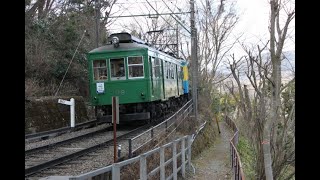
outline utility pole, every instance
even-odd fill
[[[95,0],[96,16],[96,47],[99,47],[99,32],[100,16],[100,0]]]
[[[179,31],[178,26],[178,22],[176,22],[176,54],[178,58],[179,56],[179,36],[178,35]]]
[[[191,55],[192,73],[192,95],[194,110],[195,119],[197,120],[198,114],[198,109],[197,111],[198,106],[197,97],[197,78],[198,70],[197,51],[197,30],[195,26],[195,19],[194,0],[190,0],[191,16]]]

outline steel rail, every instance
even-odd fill
[[[51,160],[44,163],[33,166],[25,169],[25,177],[31,175],[40,171],[54,166],[59,164],[64,163],[73,159],[87,154],[98,149],[113,143],[113,139],[107,141],[93,146],[76,152],[68,155]],[[124,139],[140,130],[148,128],[150,125],[147,125],[140,127],[133,130],[125,134],[118,136],[117,137],[117,138],[122,139]]]
[[[70,143],[76,141],[77,141],[84,138],[93,136],[103,132],[110,131],[112,130],[112,126],[110,126],[103,129],[97,131],[91,132],[78,136],[61,141],[54,143],[53,143],[46,145],[35,148],[29,149],[30,150],[25,150],[25,155],[29,155],[29,154],[41,151],[46,150],[50,148],[54,148],[56,146],[65,144]]]
[[[47,136],[54,135],[60,133],[64,133],[72,130],[72,128],[70,127],[65,127],[61,128],[47,131],[43,131],[43,132],[29,134],[25,135],[25,140],[35,138],[42,138]],[[89,121],[79,124],[74,127],[74,129],[78,129],[82,128],[86,126],[89,126],[96,123],[100,123],[100,121],[96,120],[92,120],[90,121]]]

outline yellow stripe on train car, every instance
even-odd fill
[[[188,80],[188,68],[189,67],[185,66],[183,68],[183,79],[184,81]]]

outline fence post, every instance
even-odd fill
[[[120,180],[120,168],[117,163],[114,163],[112,166],[112,180]]]
[[[177,180],[177,155],[176,157],[177,151],[177,147],[176,149],[177,145],[177,141],[175,139],[173,142],[173,152],[172,156],[173,160],[173,179],[176,180]]]
[[[185,178],[185,137],[183,138],[181,144],[182,142],[181,147],[181,156],[182,154],[181,163],[181,169],[182,177]]]
[[[160,180],[165,180],[165,168],[164,164],[165,162],[164,149],[165,149],[164,147],[160,147]]]
[[[147,180],[147,173],[146,160],[146,156],[147,155],[144,154],[140,155],[140,180]]]

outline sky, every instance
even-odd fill
[[[255,43],[262,39],[262,40],[266,41],[269,37],[268,26],[269,13],[270,9],[269,0],[233,0],[236,4],[237,8],[237,12],[240,16],[240,21],[236,27],[233,34],[235,36],[240,33],[244,33],[242,37],[242,41],[248,42]],[[164,5],[164,1],[168,5],[171,10],[178,13],[178,8],[181,8],[182,12],[189,11],[189,0],[119,0],[115,6],[113,12],[116,12],[120,9],[124,10],[121,14],[115,13],[114,16],[119,15],[126,15],[141,14],[156,13],[148,3],[149,2],[153,7],[157,9],[159,13],[167,13],[171,11]],[[133,23],[136,21],[132,18],[118,18],[112,27],[111,31],[120,31],[117,29],[123,29],[118,25],[122,22],[129,22]],[[293,37],[288,40],[285,50],[294,50],[294,27],[295,22],[293,21],[289,30],[288,33],[292,33]],[[190,23],[190,15],[188,14],[186,15],[181,15],[182,19],[184,20],[187,27]],[[135,18],[139,23],[148,21],[150,22],[151,18],[141,18],[137,17]],[[196,4],[200,4],[201,0],[195,0]],[[188,34],[185,30],[183,34]],[[162,20],[161,18],[158,19]]]
[[[260,38],[263,38],[265,43],[269,36],[268,27],[269,23],[267,23],[269,18],[270,4],[269,6],[268,0],[237,0],[237,4],[238,4],[241,15],[241,19],[237,27],[236,32],[245,32],[244,37],[245,41],[255,43],[253,42],[258,42]],[[295,66],[295,50],[294,35],[294,31],[295,21],[293,20],[290,24],[288,33],[290,33],[290,37],[286,39],[285,44],[283,51],[287,58],[282,63],[282,73],[283,79],[287,81],[292,78],[292,72]],[[234,52],[240,51],[239,49],[235,49]]]
[[[270,7],[269,0],[232,0],[236,2],[237,12],[240,16],[240,21],[236,26],[233,32],[233,36],[237,38],[239,34],[243,34],[239,41],[247,45],[251,44],[256,45],[257,43],[261,44],[261,40],[264,44],[269,38],[268,26],[269,24],[269,15]],[[294,36],[294,28],[295,24],[294,20],[290,24],[288,33],[292,36],[286,40],[284,49],[284,53],[288,54],[289,60],[283,61],[282,73],[284,80],[288,80],[292,78],[292,69],[294,69],[295,61],[294,56],[295,49]],[[120,15],[144,14],[149,13],[153,13],[155,12],[149,5],[145,0],[118,0],[124,4],[119,4],[120,9],[125,9],[126,11]],[[178,12],[178,8],[184,7],[181,12],[189,11],[189,0],[148,0],[158,11],[160,13],[165,13],[170,12],[167,8],[162,5],[163,1],[172,8],[173,12]],[[117,31],[116,29],[121,28],[119,29],[124,30],[118,25],[120,21],[121,22],[129,23],[140,22],[144,22],[149,21],[152,19],[143,17],[144,18],[136,18],[136,21],[132,18],[121,18],[117,19],[117,23],[113,24],[113,31]],[[239,45],[233,48],[230,52],[234,53],[237,59],[246,53],[242,49]],[[185,25],[190,27],[190,14],[181,15],[182,19],[185,20]],[[225,67],[219,67],[222,71],[226,70],[229,72]],[[199,0],[195,0],[198,5],[201,1]],[[185,30],[181,33],[188,34]],[[286,19],[282,19],[283,22]]]
[[[238,11],[240,14],[240,21],[238,25],[237,26],[237,30],[241,32],[246,32],[246,35],[250,38],[254,38],[264,36],[266,36],[268,32],[267,30],[268,26],[268,22],[269,10],[269,5],[267,1],[268,0],[238,0],[237,2],[237,6],[239,7]]]
[[[269,13],[270,9],[269,0],[237,0],[238,10],[240,14],[240,21],[235,30],[237,32],[245,32],[243,39],[249,42],[258,42],[261,38],[265,40],[269,38],[268,26],[269,24]],[[294,42],[294,31],[295,21],[293,20],[290,24],[288,33],[292,36],[286,41],[286,46],[284,47],[284,51],[294,51],[295,47]]]

